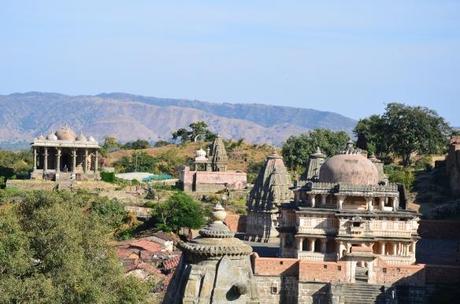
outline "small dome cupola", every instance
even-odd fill
[[[76,137],[76,135],[74,131],[69,127],[67,126],[63,126],[65,127],[61,127],[55,134],[56,135],[58,140],[73,141],[75,141]]]

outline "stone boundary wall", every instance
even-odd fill
[[[348,268],[347,266],[347,262],[340,261],[338,262],[323,262],[303,261],[299,261],[299,281],[317,282],[340,283],[344,283],[349,281],[347,273]]]
[[[460,286],[460,266],[433,265],[426,265],[425,273],[426,277],[426,284],[456,284]]]
[[[15,188],[23,190],[41,190],[52,191],[58,182],[46,180],[37,180],[27,179],[25,180],[7,180],[7,188]],[[73,181],[72,186],[73,189],[94,190],[116,190],[117,185],[109,183],[102,181]]]
[[[419,223],[418,233],[422,238],[435,239],[460,239],[460,221],[448,220],[420,220]]]
[[[259,255],[255,254],[252,257],[252,259],[254,274],[260,276],[293,276],[298,277],[299,273],[299,260],[291,258],[262,258],[257,256]]]
[[[392,265],[387,265],[383,263],[379,263],[374,266],[374,271],[376,278],[376,283],[381,284],[387,285],[398,284],[416,286],[424,286],[426,281],[425,276],[425,264],[407,265],[400,265],[396,266]]]

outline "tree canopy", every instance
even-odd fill
[[[317,147],[319,147],[323,153],[329,156],[333,155],[344,149],[347,142],[350,138],[346,132],[342,131],[337,131],[337,132],[326,129],[316,129],[311,132],[289,137],[282,147],[282,153],[286,166],[293,171],[301,171],[305,170],[308,160],[310,155],[316,151]]]
[[[357,144],[360,148],[375,152],[381,156],[392,154],[401,157],[404,166],[408,166],[411,162],[411,156],[415,153],[419,154],[438,153],[442,151],[446,146],[451,130],[447,122],[433,110],[423,107],[416,106],[416,107],[409,106],[399,103],[391,103],[387,105],[384,115],[374,115],[360,120],[354,130],[358,140]]]
[[[125,143],[122,147],[124,149],[146,149],[150,147],[149,141],[141,139],[137,139],[137,140]]]
[[[17,193],[10,195],[3,189],[0,194],[0,303],[79,303],[145,303],[148,295],[148,285],[132,277],[126,277],[110,243],[112,227],[106,224],[103,213],[87,210],[87,200],[70,193],[37,192]]]
[[[152,218],[156,228],[165,231],[169,231],[178,232],[180,228],[185,227],[195,229],[200,228],[204,223],[204,213],[200,204],[188,195],[182,192],[176,192],[166,201],[153,205]]]
[[[172,138],[175,140],[180,140],[181,143],[190,142],[188,141],[195,142],[199,140],[212,141],[217,136],[208,129],[208,125],[203,121],[198,121],[190,124],[189,129],[181,128],[172,133]]]

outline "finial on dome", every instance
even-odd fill
[[[220,203],[218,203],[214,206],[212,214],[213,223],[223,223],[223,222],[225,219],[227,214],[225,210]]]

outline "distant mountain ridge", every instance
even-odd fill
[[[30,140],[41,134],[45,135],[66,123],[70,125],[76,132],[82,132],[100,139],[108,135],[116,136],[121,142],[140,138],[149,139],[153,141],[169,139],[173,131],[199,120],[206,121],[212,130],[227,138],[237,139],[242,138],[249,142],[279,145],[291,135],[298,134],[316,128],[326,128],[350,132],[356,124],[355,120],[336,113],[299,108],[259,104],[215,103],[192,100],[149,97],[122,93],[105,93],[97,95],[86,95],[72,96],[55,93],[30,92],[0,95],[0,142],[15,142]]]

